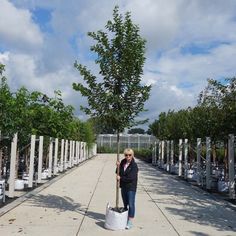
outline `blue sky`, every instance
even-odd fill
[[[50,22],[52,18],[52,9],[40,8],[42,7],[37,7],[31,11],[32,13],[32,18],[35,23],[40,26],[41,31],[50,33],[54,33],[52,31],[52,27],[50,26]]]
[[[142,82],[153,86],[150,99],[145,103],[148,112],[141,114],[141,118],[149,118],[151,122],[158,117],[158,113],[172,109],[176,110],[196,105],[198,93],[206,86],[206,78],[220,79],[235,76],[236,60],[236,0],[223,1],[219,0],[147,0],[143,1],[137,0],[89,0],[85,1],[79,0],[69,0],[65,1],[53,0],[49,1],[37,0],[0,0],[0,62],[6,65],[6,74],[10,86],[13,90],[25,85],[29,90],[39,90],[52,96],[54,90],[61,90],[65,103],[73,105],[76,109],[76,114],[82,119],[86,119],[85,115],[79,110],[80,105],[86,104],[86,99],[81,97],[79,93],[72,89],[71,83],[82,80],[79,74],[73,67],[73,62],[77,60],[88,67],[96,74],[98,70],[94,62],[95,55],[90,53],[89,48],[92,42],[87,36],[87,32],[103,29],[107,20],[111,19],[114,6],[118,4],[122,13],[130,10],[133,22],[139,25],[141,34],[147,41],[146,50],[146,60]]]

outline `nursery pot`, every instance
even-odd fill
[[[48,169],[46,169],[42,172],[41,179],[45,180],[48,179]]]
[[[24,188],[24,180],[20,179],[16,179],[15,182],[15,190],[23,190]]]
[[[29,183],[29,175],[27,174],[23,174],[23,178],[22,178],[24,182],[24,184],[28,185]]]
[[[194,171],[193,169],[189,169],[188,171],[187,169],[187,178],[189,179],[193,179]]]
[[[221,192],[228,192],[229,190],[229,182],[227,181],[222,180],[218,180],[218,191]]]
[[[0,180],[0,200],[3,196],[3,190],[5,182],[5,180]]]
[[[106,229],[115,230],[121,230],[125,229],[126,225],[127,225],[128,215],[128,210],[124,211],[124,208],[114,208],[110,207],[109,202],[107,205],[106,212],[105,223],[105,227]]]

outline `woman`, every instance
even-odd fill
[[[128,220],[127,224],[126,229],[129,229],[133,226],[132,222],[135,215],[135,198],[137,186],[138,172],[138,167],[134,159],[134,152],[132,149],[128,148],[124,150],[124,154],[125,158],[119,163],[120,162],[117,162],[117,166],[119,166],[119,172],[117,175],[117,180],[120,181],[120,185],[122,198],[124,206],[124,207],[127,211],[128,208]]]

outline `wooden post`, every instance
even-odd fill
[[[167,164],[166,162],[167,166],[166,169],[169,173],[170,171],[170,143],[169,139],[166,143],[167,147]]]
[[[79,162],[79,141],[75,142],[77,143],[76,150],[77,150],[76,159],[76,163],[78,166]]]
[[[64,161],[64,169],[65,171],[68,167],[67,163],[68,157],[68,140],[66,140],[65,145]]]
[[[78,141],[76,141],[75,144],[75,163],[77,166],[78,162]]]
[[[78,165],[81,161],[81,143],[79,140],[78,145]]]
[[[229,198],[231,199],[235,199],[235,171],[234,167],[235,163],[234,158],[235,151],[234,150],[234,135],[232,134],[230,134],[228,140],[228,152],[229,172]]]
[[[12,142],[11,143],[11,153],[10,168],[9,185],[9,190],[8,197],[10,198],[14,198],[15,181],[15,174],[16,160],[17,144],[17,133],[16,133],[13,138]]]
[[[159,141],[158,155],[158,165],[160,168],[161,164],[161,141]]]
[[[72,142],[70,139],[69,146],[69,166],[71,169],[72,165]]]
[[[183,148],[183,140],[181,139],[179,139],[179,169],[178,176],[182,176],[182,162]]]
[[[211,141],[210,137],[206,137],[206,189],[210,190],[211,188]]]
[[[97,144],[95,142],[94,147],[94,155],[97,155]]]
[[[165,152],[164,154],[165,141],[162,141],[161,144],[161,168],[163,168],[164,162],[164,156]]]
[[[79,165],[80,161],[80,141],[78,141],[78,162],[77,162]]]
[[[85,159],[86,161],[88,159],[87,152],[87,143],[85,141],[84,145]]]
[[[61,142],[61,150],[60,165],[60,171],[63,171],[64,169],[64,163],[63,165],[64,161],[64,139],[62,139]]]
[[[170,145],[171,145],[170,158],[171,159],[170,164],[171,170],[174,165],[174,142],[172,139]]]
[[[152,165],[155,165],[155,146],[153,144],[152,149]]]
[[[80,151],[80,155],[82,163],[84,159],[83,152],[83,142],[81,142]]]
[[[42,168],[43,152],[43,141],[44,137],[42,136],[40,136],[39,139],[39,147],[38,162],[38,183],[41,183],[42,173]]]
[[[119,194],[120,180],[116,179],[116,208],[120,207],[119,206]],[[120,162],[120,135],[118,130],[117,133],[117,160],[115,161]],[[120,165],[118,165],[117,167],[117,171],[116,169],[117,177],[120,173]]]
[[[74,141],[72,141],[72,145],[71,154],[71,167],[73,167],[74,163]]]
[[[88,152],[87,143],[85,141],[84,145],[85,159],[86,161],[88,158],[88,154],[87,156]]]
[[[54,164],[53,173],[54,175],[57,174],[58,166],[57,162],[58,164],[58,138],[56,138],[55,140],[55,144],[54,159]]]
[[[52,168],[53,154],[53,140],[54,139],[50,138],[49,149],[49,158],[48,173],[48,177],[51,178],[52,174]]]
[[[201,185],[201,176],[202,178],[201,173],[201,151],[202,147],[201,142],[201,138],[197,138],[197,184],[200,185]]]
[[[30,154],[30,161],[29,172],[28,187],[31,188],[33,187],[33,180],[34,170],[34,166],[35,150],[35,143],[36,137],[35,135],[31,135],[31,139]]]
[[[184,170],[184,178],[187,179],[188,169],[188,139],[185,139],[184,144],[184,167],[185,165]]]
[[[75,145],[75,141],[73,141],[73,143],[72,148],[73,146],[72,151],[73,149],[72,154],[72,166],[74,166],[76,162],[75,160],[76,158],[75,149],[76,151]]]
[[[157,143],[155,140],[154,147],[154,165],[158,164],[157,163]]]
[[[80,161],[83,162],[83,142],[81,140],[80,145]]]

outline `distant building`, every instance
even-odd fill
[[[128,148],[139,149],[137,150],[143,149],[147,149],[151,147],[157,139],[154,136],[146,134],[121,134],[120,137],[120,147],[121,149]],[[101,134],[97,136],[97,147],[99,148],[103,147],[104,148],[109,148],[113,150],[117,148],[117,135],[115,134]]]

